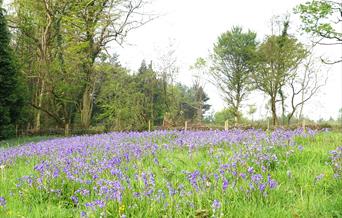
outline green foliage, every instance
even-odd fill
[[[173,89],[173,93],[170,110],[168,111],[171,119],[178,125],[183,125],[184,121],[201,122],[203,118],[202,116],[205,112],[209,110],[211,106],[207,102],[209,99],[207,95],[204,91],[202,87],[193,86],[189,88],[189,87],[179,84],[178,84],[173,87],[169,87]]]
[[[303,60],[307,57],[308,52],[302,43],[298,42],[296,38],[288,35],[287,32],[289,22],[285,20],[282,35],[272,35],[266,38],[264,42],[258,47],[255,60],[255,72],[253,73],[254,83],[256,88],[268,95],[270,97],[273,125],[277,124],[277,119],[276,102],[279,95],[283,101],[282,89],[286,84],[289,77],[294,73],[301,62]]]
[[[143,111],[144,95],[138,91],[138,85],[136,82],[134,77],[129,75],[126,69],[119,66],[109,68],[105,75],[103,83],[96,102],[100,110],[99,114],[97,116],[98,121],[106,126],[107,129],[112,130],[129,130],[134,129],[138,130],[144,129],[146,123],[144,122]]]
[[[97,109],[96,114],[96,121],[105,126],[109,130],[143,130],[148,128],[148,122],[150,121],[153,129],[153,125],[162,125],[165,119],[172,125],[177,125],[182,124],[186,120],[195,121],[197,118],[199,101],[201,105],[201,114],[203,114],[211,107],[206,103],[209,99],[201,87],[194,86],[190,88],[179,84],[173,86],[168,83],[166,100],[163,90],[163,80],[157,77],[157,71],[156,73],[150,63],[148,67],[144,60],[136,75],[129,74],[128,70],[120,66],[118,63],[106,65],[105,75],[95,103]],[[164,104],[168,101],[168,107]]]
[[[236,122],[235,118],[235,114],[234,109],[230,108],[227,108],[215,113],[214,117],[214,121],[216,124],[223,125],[227,119],[230,124],[234,124]],[[239,116],[242,117],[242,115]]]
[[[231,30],[226,32],[219,37],[217,42],[214,46],[213,63],[212,71],[209,73],[213,76],[214,82],[220,90],[221,90],[228,105],[233,111],[238,121],[240,120],[240,110],[242,102],[245,100],[250,90],[250,76],[254,67],[253,61],[257,45],[256,38],[256,33],[251,31],[243,32],[241,27],[235,27]]]
[[[314,1],[307,2],[296,7],[295,12],[300,14],[300,16],[302,23],[302,29],[307,32],[315,36],[317,36],[338,41],[342,41],[341,22],[342,15],[341,11],[342,5],[341,7],[341,2],[324,0],[312,0]]]
[[[148,123],[148,121],[152,121],[152,125],[161,125],[164,117],[164,113],[167,109],[164,103],[165,101],[163,93],[163,84],[162,80],[157,78],[157,73],[152,66],[152,61],[147,67],[145,60],[143,60],[140,68],[135,78],[136,82],[138,85],[138,89],[137,91],[143,94],[143,115],[145,123]]]
[[[257,54],[257,72],[255,76],[255,80],[257,84],[258,88],[270,95],[274,94],[279,93],[280,88],[286,83],[286,79],[291,75],[292,71],[299,63],[304,57],[305,59],[307,53],[302,43],[298,42],[296,38],[288,36],[278,36],[272,35],[263,42],[258,49]]]
[[[93,109],[96,109],[96,97],[104,78],[102,66],[106,61],[107,57],[105,53],[107,44],[113,41],[121,43],[129,31],[138,27],[145,21],[143,14],[139,14],[139,23],[133,20],[138,19],[135,13],[139,11],[145,4],[144,2],[105,0],[94,1],[82,0],[71,1],[67,0],[52,0],[46,1],[24,0],[13,0],[11,19],[15,28],[15,48],[20,58],[20,64],[27,79],[26,83],[29,90],[29,102],[31,106],[27,122],[29,127],[33,124],[35,130],[51,126],[67,129],[72,126],[77,127],[81,125],[89,129],[93,116]]]
[[[5,17],[5,13],[0,4],[0,87],[1,85],[0,92],[0,139],[6,138],[14,135],[16,126],[20,118],[21,109],[23,105],[22,89],[20,86],[20,81],[18,69],[17,65],[14,59],[12,50],[10,46],[10,35]]]

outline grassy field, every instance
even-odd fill
[[[323,132],[310,136],[305,134],[282,131],[270,134],[258,131],[235,131],[227,132],[187,132],[121,133],[43,141],[26,147],[0,149],[0,217],[342,217],[342,185],[341,168],[341,150],[336,149],[342,145],[342,133]],[[6,146],[15,145],[25,141],[9,141]]]
[[[17,146],[29,143],[33,143],[50,139],[57,138],[57,136],[22,136],[17,138],[13,138],[6,140],[0,141],[0,148],[6,148],[10,147]]]

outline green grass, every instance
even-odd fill
[[[57,136],[20,136],[22,137],[13,138],[5,140],[1,140],[0,143],[0,148],[6,148],[10,147],[17,146],[29,143],[33,143],[50,139],[57,138]]]
[[[279,155],[279,163],[272,171],[272,177],[278,181],[278,187],[268,193],[267,198],[256,194],[250,197],[231,191],[225,194],[218,190],[208,190],[208,194],[195,194],[189,197],[179,198],[168,201],[169,205],[165,210],[161,205],[164,203],[158,204],[152,201],[138,201],[133,198],[131,192],[127,191],[121,205],[137,205],[125,209],[127,217],[164,217],[160,214],[172,214],[172,217],[197,217],[203,217],[212,216],[211,206],[213,199],[218,199],[222,205],[221,209],[215,213],[216,217],[342,217],[342,180],[333,178],[334,173],[329,161],[329,152],[342,144],[342,133],[321,133],[312,138],[297,138],[296,142],[304,147],[302,152],[295,151],[292,156],[286,157],[285,152],[289,150],[280,149],[275,152]],[[7,200],[6,209],[0,209],[0,217],[78,217],[82,209],[67,206],[68,200],[63,201],[48,197],[41,191],[27,187],[21,189],[21,195],[17,194],[17,178],[34,173],[33,168],[38,161],[33,158],[29,160],[19,160],[12,166],[4,169],[0,178],[0,196],[4,196]],[[220,163],[204,148],[190,155],[182,149],[176,149],[171,153],[164,150],[157,154],[160,164],[154,164],[151,157],[147,156],[140,161],[129,163],[128,168],[135,164],[138,169],[152,171],[156,176],[156,186],[162,188],[162,181],[166,179],[174,184],[186,183],[187,179],[185,175],[181,173],[182,170],[193,171],[197,169],[202,172],[217,167]],[[7,141],[4,146],[44,140],[38,137]],[[232,154],[232,150],[219,148],[213,152],[220,155],[227,161]],[[107,214],[116,214],[120,205],[114,203],[107,208]],[[73,185],[64,184],[63,190],[74,189]],[[315,177],[321,174],[325,174],[322,180],[315,182]],[[137,188],[142,185],[141,181],[132,185]],[[99,213],[94,213],[89,217],[100,217]],[[194,208],[188,206],[190,201],[195,203]],[[126,173],[133,175],[133,170]]]

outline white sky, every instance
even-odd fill
[[[174,41],[180,72],[177,80],[190,86],[192,81],[190,67],[195,61],[197,57],[207,57],[216,40],[219,35],[237,25],[242,26],[245,30],[250,29],[257,32],[259,41],[271,33],[270,20],[274,15],[281,15],[291,11],[294,7],[304,1],[292,0],[242,0],[238,1],[226,0],[155,0],[151,5],[152,11],[164,15],[145,26],[130,33],[127,39],[127,43],[123,48],[113,47],[113,51],[117,52],[120,56],[119,58],[122,64],[133,70],[138,70],[142,59],[157,61],[164,49],[166,48],[170,41]],[[326,86],[322,88],[319,94],[310,100],[304,108],[304,115],[316,120],[322,118],[337,117],[339,108],[342,108],[342,64],[336,64],[329,70],[329,78]],[[216,112],[226,106],[220,96],[219,91],[209,84],[205,87],[210,99],[210,103]],[[260,94],[253,94],[245,104],[246,105],[253,103],[257,104],[257,109],[256,116],[265,116],[265,107],[266,99]],[[318,49],[317,54],[333,57],[340,57],[342,52],[341,47],[326,47]],[[298,21],[292,25],[300,25]],[[296,19],[294,15],[290,19]]]

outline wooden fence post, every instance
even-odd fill
[[[271,129],[270,128],[270,122],[268,118],[267,120],[267,130]]]
[[[70,132],[69,123],[67,123],[66,125],[65,123],[64,134],[65,136],[69,136]]]
[[[148,130],[150,133],[151,129],[151,120],[149,120],[148,123]]]
[[[302,127],[305,133],[306,129],[306,126],[305,119],[303,119],[302,126]]]
[[[186,120],[185,122],[185,131],[187,131],[187,128],[188,124],[187,126],[188,122]]]
[[[227,119],[225,122],[225,131],[228,131],[229,127],[229,124]]]

